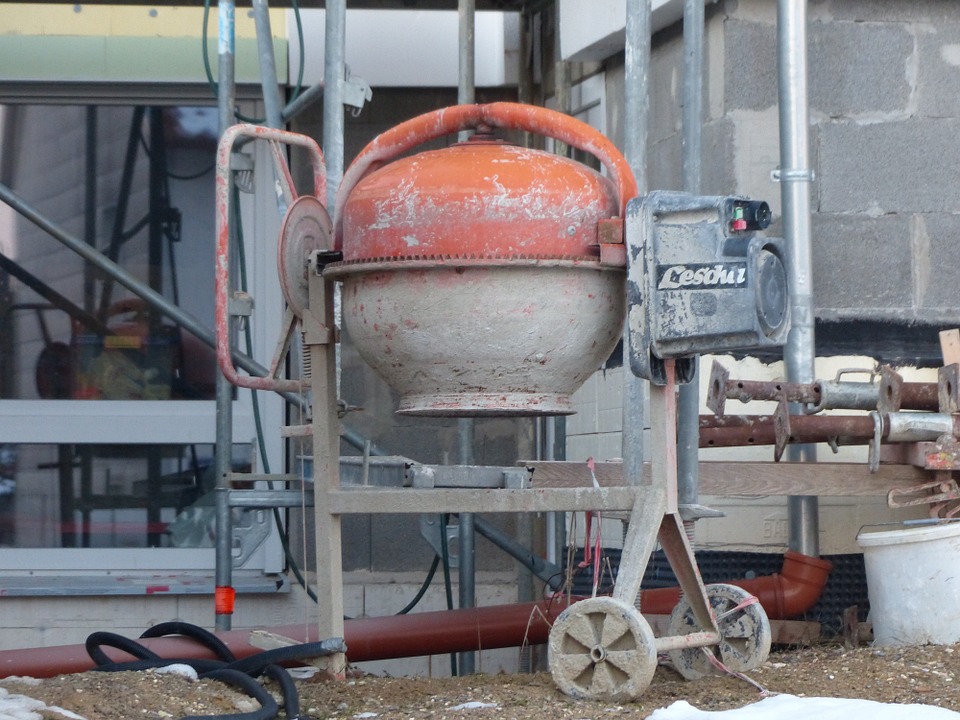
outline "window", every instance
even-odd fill
[[[215,360],[213,350],[14,210],[0,203],[0,547],[16,549],[129,550],[135,554],[110,555],[120,566],[139,567],[136,552],[167,551],[164,567],[181,567],[178,553],[199,548],[211,572],[214,558],[209,535],[215,419],[214,402]],[[125,105],[115,102],[99,105],[0,105],[0,180],[40,214],[68,234],[89,243],[141,282],[213,328],[215,218],[214,201],[217,113],[213,106]],[[249,287],[259,306],[277,308],[276,319],[267,312],[252,320],[253,356],[270,357],[282,309],[274,259],[277,219],[253,215],[245,255]],[[234,417],[234,464],[238,470],[256,464],[251,449],[255,433],[249,392],[237,392]],[[242,547],[234,559],[277,571],[283,563],[277,538],[267,538],[256,559]],[[280,426],[284,407],[277,398],[261,399],[265,428]],[[266,439],[275,469],[281,469],[282,449],[277,432]],[[0,570],[31,566],[14,552],[4,551]],[[246,188],[272,197],[272,181]],[[60,564],[68,570],[76,561],[61,553]],[[246,219],[254,202],[240,202]]]

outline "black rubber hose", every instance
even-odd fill
[[[160,659],[160,656],[133,640],[111,632],[99,631],[88,636],[85,644],[86,650],[91,659],[98,665],[116,664],[102,649],[101,646],[113,647],[141,659]]]
[[[233,670],[256,676],[263,672],[264,668],[269,665],[308,658],[326,656],[338,653],[345,653],[347,649],[343,638],[331,638],[318,642],[304,643],[265,651],[231,663],[228,667]]]
[[[287,670],[276,664],[265,667],[263,673],[267,677],[274,680],[279,684],[283,698],[283,705],[287,720],[300,720],[300,702],[299,693],[293,679]]]
[[[211,679],[227,683],[238,688],[260,703],[261,707],[254,711],[247,713],[226,714],[209,716],[186,716],[180,720],[203,720],[215,718],[217,720],[273,720],[277,716],[279,709],[277,702],[258,682],[244,673],[226,668],[221,668],[202,675],[202,679]]]
[[[155,625],[141,634],[140,639],[161,637],[171,635],[180,635],[196,640],[215,653],[218,658],[228,663],[235,661],[236,657],[223,641],[213,633],[202,627],[181,621],[170,621]]]

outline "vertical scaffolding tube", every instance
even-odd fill
[[[311,359],[311,391],[314,399],[313,422],[313,462],[315,505],[315,545],[318,564],[316,570],[316,588],[319,638],[343,637],[342,545],[341,517],[330,513],[326,505],[326,491],[339,488],[339,421],[337,414],[339,351],[335,343],[313,341],[306,337]],[[323,150],[327,173],[327,208],[334,208],[336,194],[342,180],[344,161],[344,108],[346,0],[325,0],[324,106],[323,111]],[[314,268],[310,268],[310,306],[328,328],[337,324],[335,283],[324,280]],[[345,656],[339,654],[327,660],[327,671],[342,678],[345,671]]]
[[[624,155],[634,175],[640,196],[647,192],[646,151],[649,109],[648,83],[651,45],[651,29],[650,22],[651,0],[627,0],[625,59],[625,122]],[[631,373],[627,345],[624,341],[622,447],[625,481],[630,485],[640,485],[643,475],[644,444],[643,435],[647,416],[648,384]]]
[[[216,559],[215,582],[216,586],[215,609],[215,626],[217,630],[230,630],[233,607],[232,564],[232,524],[229,505],[229,474],[231,470],[232,448],[232,405],[233,387],[218,368],[216,379],[216,396],[215,497]],[[235,3],[231,0],[221,0],[218,4],[218,98],[219,132],[220,136],[233,124],[235,95],[234,81],[235,61]],[[232,328],[228,326],[228,333],[232,334]]]
[[[531,60],[533,16],[529,11],[521,10],[519,17],[519,58],[517,93],[518,103],[533,104],[533,69]],[[524,514],[518,517],[518,541],[531,550],[535,549],[536,537],[534,514]],[[533,574],[524,565],[518,564],[518,602],[528,602],[534,600]],[[546,513],[545,542],[545,553],[548,558],[556,557],[555,513]],[[543,447],[543,436],[549,419],[540,417],[533,420],[534,441],[536,456],[540,459],[547,459]],[[531,646],[527,645],[520,650],[519,670],[523,673],[532,672],[540,668]],[[531,133],[523,132],[523,145],[528,148],[531,144]]]
[[[344,161],[344,118],[345,44],[346,0],[328,0],[325,5],[324,109],[323,116],[323,150],[327,171],[327,208],[335,208],[335,198],[343,175]]]
[[[811,240],[811,192],[812,174],[809,164],[809,141],[806,0],[778,0],[777,38],[779,79],[780,175],[784,239],[789,249],[788,266],[792,325],[784,354],[788,382],[813,383],[815,351]],[[814,496],[797,496],[788,499],[789,543],[791,549],[812,556],[819,555],[819,537],[818,499]],[[814,462],[817,458],[813,445],[790,445],[787,457],[792,461]]]
[[[473,104],[475,100],[475,21],[476,5],[475,0],[458,0],[458,31],[459,37],[458,104]],[[473,513],[460,513],[458,522],[459,546],[459,605],[460,609],[476,607],[475,579],[475,526]],[[465,418],[458,421],[458,431],[460,464],[473,465],[474,418]],[[476,665],[474,652],[461,652],[458,656],[458,675],[474,674]],[[459,140],[463,141],[469,138],[470,133],[466,131],[459,134]]]
[[[459,61],[458,96],[458,104],[472,104],[475,100],[475,19],[476,5],[475,0],[458,0]]]
[[[262,92],[265,110],[266,123],[270,127],[277,129],[282,129],[283,123],[283,104],[277,77],[268,4],[267,0],[253,0],[252,4],[255,22],[261,79]]]
[[[682,94],[682,158],[683,190],[695,194],[700,194],[702,167],[702,107],[704,28],[704,0],[685,0],[683,22],[683,42],[684,60]],[[678,410],[678,501],[684,516],[684,507],[699,504],[699,409],[700,403],[698,358],[694,377],[691,382],[680,386]],[[683,517],[689,538],[693,540],[693,515]]]

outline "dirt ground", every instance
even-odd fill
[[[764,696],[756,686],[732,676],[717,676],[689,682],[662,664],[648,690],[635,702],[617,705],[570,699],[557,690],[549,674],[519,675],[477,675],[454,679],[359,677],[337,682],[314,679],[298,681],[302,718],[377,718],[385,720],[440,720],[457,718],[511,720],[566,718],[646,717],[656,709],[684,699],[700,709],[718,710],[739,707],[759,700]],[[960,645],[895,648],[848,648],[838,644],[823,644],[811,648],[775,649],[767,663],[748,675],[767,692],[798,695],[860,698],[893,703],[923,703],[960,711]],[[222,683],[147,672],[69,674],[31,684],[10,680],[0,680],[0,693],[20,694],[66,709],[89,720],[167,719],[188,716],[251,712],[258,705]],[[45,709],[41,717],[61,719],[67,716]],[[457,708],[471,702],[473,707]]]

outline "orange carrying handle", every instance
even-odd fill
[[[437,110],[415,117],[396,126],[379,135],[364,148],[345,172],[336,197],[334,216],[335,249],[342,250],[342,225],[343,211],[350,193],[364,177],[401,154],[429,140],[482,125],[531,132],[556,139],[578,149],[594,155],[608,171],[617,188],[620,214],[624,215],[627,202],[638,194],[636,181],[626,159],[609,139],[591,126],[566,114],[541,107],[517,103],[499,102],[488,104],[458,105]]]

